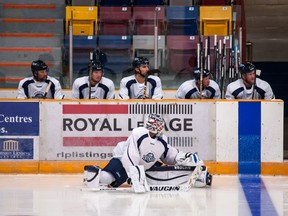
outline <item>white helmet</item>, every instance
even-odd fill
[[[164,120],[160,115],[156,114],[149,114],[146,120],[145,126],[146,128],[147,129],[152,133],[160,135],[162,132],[164,128]]]

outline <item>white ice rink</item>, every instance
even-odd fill
[[[7,216],[80,216],[164,216],[203,215],[214,215],[220,216],[235,215],[243,216],[250,215],[288,215],[288,176],[235,176],[213,175],[213,184],[211,188],[195,188],[188,192],[152,192],[144,194],[137,194],[129,192],[117,191],[101,192],[81,191],[82,183],[82,175],[69,175],[65,174],[61,175],[2,175],[0,177],[0,216]]]

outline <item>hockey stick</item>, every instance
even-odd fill
[[[50,80],[49,82],[43,96],[43,99],[46,99],[48,93],[51,87],[52,83]]]
[[[177,191],[186,192],[193,188],[188,185],[149,185],[150,192],[166,192]],[[133,190],[133,187],[123,187],[113,188],[106,186],[102,186],[98,188],[81,188],[80,190],[85,192],[86,191],[97,192],[106,191],[123,192],[127,192],[131,193],[136,191]]]
[[[93,68],[92,70],[93,58],[93,52],[90,52],[90,57],[89,72],[89,79],[88,77],[89,84],[88,85],[89,91],[88,95],[89,93],[88,97],[89,95],[89,99],[91,99],[91,86],[92,74]]]

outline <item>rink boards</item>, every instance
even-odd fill
[[[283,114],[284,104],[282,100],[265,101],[191,100],[101,100],[94,101],[84,100],[22,100],[2,99],[0,103],[0,173],[73,173],[82,172],[84,164],[91,163],[97,163],[103,167],[111,159],[114,146],[120,141],[126,140],[135,127],[142,126],[145,119],[149,113],[157,113],[162,115],[165,120],[165,133],[170,144],[182,151],[188,151],[197,152],[205,162],[211,172],[217,174],[265,174],[288,175],[287,165],[283,160]]]

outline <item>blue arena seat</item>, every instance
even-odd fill
[[[105,66],[105,73],[115,74],[119,74],[121,73],[131,66],[131,43],[132,37],[130,36],[107,35],[106,35],[98,35],[99,39],[98,44],[99,49],[106,53],[107,57],[107,63]]]
[[[83,76],[83,68],[86,69],[89,62],[89,53],[92,51],[97,49],[97,36],[73,36],[73,71],[77,72],[77,76]],[[69,43],[69,36],[65,36],[64,39],[64,64],[69,65],[69,48],[70,50]]]
[[[99,7],[99,34],[106,35],[130,35],[131,33],[132,26],[131,26],[132,8],[130,7],[114,6],[110,7],[106,6],[101,6],[103,7]],[[113,14],[113,16],[110,15]]]
[[[170,6],[166,8],[167,31],[167,35],[197,35],[198,33],[199,8],[198,6],[191,7],[189,6]]]

